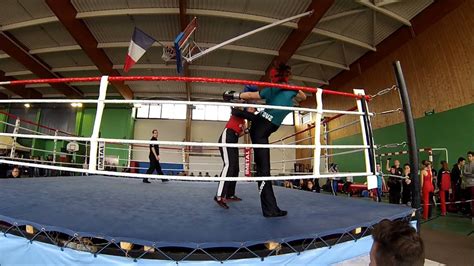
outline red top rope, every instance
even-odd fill
[[[130,76],[126,77],[122,76],[110,76],[107,81],[113,82],[136,81],[172,81],[187,82],[210,83],[235,84],[242,85],[253,85],[261,87],[273,87],[291,90],[300,90],[305,92],[316,93],[319,88],[307,87],[276,83],[265,82],[245,80],[228,79],[218,78],[192,77],[168,76]],[[16,80],[10,81],[9,85],[20,85],[46,83],[60,83],[83,82],[96,82],[100,81],[101,77],[83,77],[81,78],[68,78],[46,79]],[[360,99],[365,97],[368,101],[371,97],[369,96],[356,95],[356,94],[324,89],[322,94],[335,95]]]

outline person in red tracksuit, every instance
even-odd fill
[[[432,200],[434,192],[433,180],[432,175],[431,162],[424,160],[421,172],[421,185],[422,189],[423,207],[423,217],[426,221],[429,217],[431,212]]]
[[[223,177],[239,177],[239,149],[235,147],[218,147],[224,164],[220,176]],[[239,116],[232,114],[223,131],[219,139],[219,143],[225,144],[228,143],[238,143],[239,137],[243,135],[245,131],[245,119]],[[220,206],[226,209],[228,209],[227,201],[241,201],[241,199],[235,195],[236,181],[220,181],[218,185],[216,196],[214,197],[214,201]],[[257,91],[258,87],[246,86],[243,92],[253,91]],[[248,112],[249,115],[253,114],[256,110],[255,108],[249,107],[241,112]],[[233,108],[233,113],[240,111]]]
[[[442,161],[441,163],[442,167],[438,172],[438,183],[439,191],[441,206],[441,216],[445,216],[447,212],[446,203],[446,198],[450,199],[449,198],[449,192],[451,188],[451,183],[449,166],[447,162],[446,161]]]

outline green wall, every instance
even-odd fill
[[[470,104],[462,107],[420,118],[415,119],[415,124],[418,148],[432,147],[433,148],[447,148],[449,155],[449,165],[454,164],[459,156],[466,157],[467,151],[474,150],[474,104]],[[406,141],[406,133],[405,124],[402,123],[374,130],[374,140],[377,145],[381,145],[393,143],[400,143]],[[349,171],[354,172],[365,170],[364,158],[360,152],[355,154],[335,156],[333,161],[339,164],[339,168],[341,172]],[[351,136],[333,140],[332,145],[353,144],[362,144],[362,139],[361,134]],[[434,151],[433,154],[434,165],[437,170],[439,167],[439,162],[446,159],[443,153]],[[389,148],[381,149],[376,153],[396,152],[394,151],[405,150],[408,148],[399,147],[401,148]],[[402,164],[408,161],[408,156],[404,155],[390,157],[401,160]],[[420,153],[420,160],[427,159],[426,153]],[[337,152],[341,150],[335,150],[332,152]]]
[[[121,106],[113,108],[107,108],[104,110],[100,132],[101,132],[101,137],[107,138],[124,139],[133,139],[134,125],[135,120],[132,116],[132,109],[125,106]],[[95,119],[96,109],[94,108],[86,108],[78,110],[77,109],[76,118],[75,134],[79,136],[87,137],[91,136]],[[27,147],[31,147],[38,149],[53,151],[54,147],[54,141],[50,140],[36,139],[19,139],[18,142]],[[128,151],[112,150],[108,150],[106,150],[106,155],[119,156],[120,159],[128,159]],[[33,151],[32,156],[41,156],[44,158],[53,152]],[[57,150],[58,152],[67,145],[68,141],[57,141]],[[38,123],[40,122],[41,110],[39,110],[34,122]],[[127,146],[109,144],[105,147],[118,147],[127,149]],[[85,154],[85,147],[81,144],[79,154]],[[0,114],[0,121],[7,121],[5,115]],[[75,162],[83,163],[82,157],[77,157]],[[0,122],[0,132],[4,132],[5,129]],[[126,164],[126,161],[121,161],[121,165]]]
[[[124,139],[133,139],[134,125],[134,119],[131,108],[106,108],[103,114],[100,132],[101,132],[101,137],[105,138]],[[76,134],[80,136],[89,137],[91,136],[95,119],[96,112],[96,108],[86,108],[76,114]],[[116,150],[106,149],[106,155],[117,156],[121,159],[128,159],[128,150]],[[128,145],[121,145],[107,144],[106,147],[113,147],[127,149]],[[125,165],[127,161],[121,161],[119,165]]]
[[[2,114],[0,114],[0,121],[3,122],[7,122],[8,120],[6,115]],[[0,123],[0,132],[5,132],[6,129],[6,125],[2,123]]]

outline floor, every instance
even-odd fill
[[[424,241],[426,253],[426,258],[435,261],[448,265],[474,265],[474,232],[474,223],[470,218],[456,214],[448,213],[447,217],[439,216],[435,216],[430,220],[422,224],[421,229],[421,234]]]

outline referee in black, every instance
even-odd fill
[[[150,152],[149,153],[149,157],[150,165],[147,171],[146,170],[146,174],[151,174],[156,170],[159,175],[164,175],[159,160],[160,159],[159,154],[159,145],[157,144],[150,144],[149,147]],[[158,130],[153,128],[152,132],[152,136],[150,140],[153,141],[157,141],[158,135]],[[149,178],[144,178],[142,183],[149,183],[151,182],[147,179]],[[163,182],[169,181],[166,179],[162,179]]]

